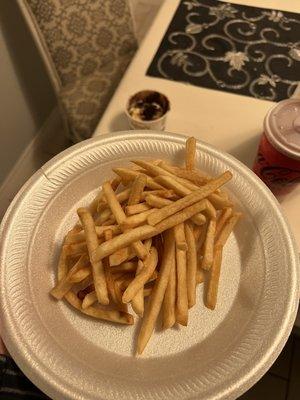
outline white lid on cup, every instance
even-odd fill
[[[280,102],[267,113],[264,123],[265,134],[272,145],[280,152],[288,156],[297,160],[300,160],[300,98],[295,97],[290,99],[284,100]]]

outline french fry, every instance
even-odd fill
[[[106,282],[104,268],[101,260],[95,261],[91,258],[93,253],[98,247],[98,240],[93,219],[90,213],[87,209],[79,208],[77,212],[81,222],[86,235],[86,240],[88,251],[92,266],[93,276],[95,288],[97,295],[98,300],[100,304],[109,304],[109,300]]]
[[[210,271],[210,276],[208,282],[208,286],[206,300],[206,306],[211,309],[214,310],[216,306],[218,289],[220,274],[222,259],[222,251],[223,247],[220,245],[216,245],[215,248],[215,255],[212,267]]]
[[[117,266],[130,259],[136,256],[136,255],[135,251],[131,248],[130,247],[127,247],[119,249],[109,256],[109,264],[112,268],[113,267]]]
[[[112,213],[116,219],[117,223],[120,225],[126,218],[125,214],[110,184],[110,182],[104,182],[102,188],[109,207]]]
[[[131,301],[131,305],[133,310],[139,317],[143,317],[144,311],[144,287],[140,288],[134,296]],[[144,267],[144,263],[140,260],[138,262],[138,266],[136,272],[136,277],[139,275]],[[124,293],[128,290],[128,286],[127,288]]]
[[[159,189],[161,190],[154,190],[144,191],[141,195],[141,201],[144,201],[147,196],[149,195],[153,195],[158,196],[161,198],[171,199],[175,197],[176,196],[173,190],[163,189]]]
[[[232,209],[233,208],[224,208],[221,213],[217,221],[216,232],[216,238],[217,238],[223,227],[226,221],[231,217],[233,212]]]
[[[85,279],[90,276],[92,272],[90,267],[88,266],[80,269],[76,272],[72,274],[69,278],[69,282],[72,283],[77,283],[81,282]]]
[[[162,198],[158,196],[151,194],[150,194],[144,198],[147,204],[149,204],[149,206],[156,208],[162,208],[169,205],[173,203],[173,201],[168,199]]]
[[[187,326],[188,320],[188,306],[187,283],[187,262],[186,251],[180,249],[178,246],[182,241],[185,241],[185,235],[183,223],[175,233],[176,228],[174,226],[174,232],[176,247],[176,260],[177,282],[177,287],[176,310],[176,321],[182,325]]]
[[[66,293],[70,290],[74,283],[71,280],[72,276],[82,269],[88,264],[88,260],[87,256],[83,255],[79,259],[75,264],[69,271],[67,270],[66,261],[67,254],[66,250],[66,246],[63,246],[59,262],[58,270],[59,272],[58,276],[59,280],[57,284],[50,292],[51,295],[57,299],[62,299]],[[83,277],[81,280],[85,279]]]
[[[121,204],[127,200],[128,200],[129,196],[130,196],[131,188],[126,188],[121,192],[117,194],[116,195],[118,202]],[[104,196],[101,200],[100,202],[99,200],[97,211],[99,213],[101,212],[109,206],[105,197]]]
[[[174,226],[174,233],[176,244],[176,248],[180,249],[181,250],[187,251],[187,245],[186,238],[184,232],[184,223],[180,223],[180,224]]]
[[[147,204],[148,203],[144,203],[146,202],[142,203],[126,206],[125,211],[127,216],[129,216],[137,214],[150,210],[152,207]]]
[[[174,214],[180,211],[205,198],[212,193],[218,188],[231,179],[232,175],[229,171],[227,171],[219,177],[211,181],[196,191],[192,192],[184,197],[168,205],[154,213],[148,216],[147,220],[149,225],[155,225],[161,221],[169,216]],[[208,209],[210,205],[211,207],[210,209],[212,213],[212,205],[205,199],[206,209]]]
[[[126,247],[121,249],[120,249],[115,252],[111,255],[109,256],[110,262],[111,267],[116,266],[117,266],[136,257],[137,255],[134,249],[130,247]],[[151,242],[150,240],[150,245],[148,240],[146,240],[144,244],[147,251],[148,253],[149,251],[151,246]]]
[[[163,300],[167,286],[172,265],[170,261],[170,257],[174,249],[175,244],[173,232],[168,231],[164,233],[164,243],[165,243],[163,259],[157,280],[153,289],[148,306],[146,310],[138,337],[137,344],[137,353],[140,354],[142,353],[150,338],[154,329],[155,324],[162,305]]]
[[[203,283],[205,281],[205,277],[204,272],[202,269],[197,269],[196,274],[196,283],[197,285]]]
[[[202,248],[205,241],[207,235],[208,223],[205,223],[202,227],[201,226],[202,230],[200,234],[199,238],[196,244],[197,250],[198,251],[200,251]]]
[[[93,292],[87,293],[82,302],[82,309],[85,309],[89,307],[98,301],[96,291],[91,291]]]
[[[117,199],[115,194],[113,191],[109,182],[105,182],[102,187],[107,201],[112,212],[116,219],[118,224],[121,225],[124,220],[126,220],[126,216],[120,204]],[[144,259],[146,258],[148,254],[147,250],[143,244],[140,240],[138,240],[134,242],[133,241],[132,246],[139,257],[139,258]]]
[[[212,193],[209,197],[208,195],[208,199],[212,204],[216,210],[220,210],[225,208],[228,207],[233,207],[233,203],[224,196],[224,197],[221,195],[216,193]]]
[[[125,221],[123,222],[121,226],[123,230],[131,229],[139,226],[143,224],[147,221],[147,217],[153,212],[157,210],[156,208],[152,208],[152,209],[145,211],[139,214],[137,214],[127,217]]]
[[[80,256],[84,254],[87,254],[87,246],[85,242],[82,242],[80,243],[65,245],[66,247],[67,255],[75,257],[76,256]]]
[[[85,234],[83,230],[81,230],[81,231],[67,235],[65,241],[66,244],[74,244],[78,243],[85,242]],[[99,238],[103,237],[104,233],[107,229],[112,230],[113,234],[117,234],[121,233],[121,228],[117,225],[112,225],[108,226],[96,226],[95,228],[98,238]]]
[[[95,225],[98,226],[103,225],[103,223],[109,220],[113,217],[115,221],[115,218],[112,213],[110,209],[111,208],[106,208],[102,210],[99,215],[95,220]]]
[[[177,278],[175,250],[175,245],[172,248],[173,251],[169,253],[169,262],[171,263],[171,267],[167,286],[164,297],[162,309],[163,313],[163,323],[162,325],[163,329],[167,329],[173,326],[176,322],[176,296]]]
[[[216,246],[223,246],[225,245],[230,234],[234,228],[234,227],[243,214],[237,212],[233,214],[233,215],[230,219],[226,221],[216,241]]]
[[[141,197],[142,194],[147,182],[147,178],[145,175],[141,174],[137,176],[133,182],[133,183],[128,201],[128,206],[133,205],[140,203]]]
[[[168,165],[166,162],[162,161],[159,165],[160,167],[176,176],[190,181],[194,184],[198,186],[202,186],[211,180],[211,176],[210,178],[207,174],[202,173],[199,171],[194,169],[192,170],[187,170],[184,168],[179,167],[171,165]]]
[[[207,199],[206,200],[206,207],[204,213],[209,219],[216,219],[217,215],[216,211],[211,202]]]
[[[196,303],[196,283],[197,261],[197,253],[196,244],[193,232],[193,227],[189,223],[185,223],[185,234],[187,245],[187,273],[186,271],[187,286],[188,306],[189,308],[193,307]]]
[[[214,253],[214,243],[216,224],[216,219],[211,219],[208,224],[206,238],[205,237],[203,256],[201,267],[205,270],[209,270],[210,269],[213,262]]]
[[[189,170],[193,170],[195,165],[196,144],[196,139],[193,137],[189,137],[186,141],[185,161],[186,169]]]
[[[136,178],[136,176],[140,175],[140,172],[136,171],[126,168],[114,168],[113,171],[128,183],[132,181]],[[147,179],[146,186],[153,190],[159,190],[163,189],[163,187],[154,181],[152,177],[147,176]]]
[[[143,268],[139,268],[139,271],[134,278],[125,291],[122,298],[123,303],[129,303],[141,288],[142,289],[145,284],[150,278],[155,270],[158,260],[158,256],[157,251],[155,247],[151,247],[149,254],[145,260],[144,259]]]
[[[137,262],[132,261],[128,261],[116,266],[112,266],[111,265],[110,270],[112,273],[121,272],[135,272],[137,268]]]
[[[200,218],[201,215],[201,224],[204,224],[206,220],[204,216],[201,214],[199,214],[199,212],[204,210],[205,208],[205,202],[202,200],[198,202],[189,207],[188,207],[181,211],[165,219],[154,227],[157,231],[162,232],[175,226],[183,222],[184,222],[192,217],[197,214],[197,216]]]

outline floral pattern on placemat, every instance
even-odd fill
[[[182,0],[179,5],[167,31],[148,70],[147,75],[183,82],[203,87],[235,93],[267,100],[278,101],[291,96],[300,78],[300,14],[226,3],[215,0]]]

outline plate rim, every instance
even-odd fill
[[[197,142],[200,146],[210,150],[214,156],[219,155],[222,159],[230,164],[238,165],[239,171],[248,175],[250,170],[250,176],[260,188],[271,202],[276,210],[276,214],[284,231],[285,240],[289,241],[289,247],[294,256],[293,262],[296,273],[294,283],[295,288],[294,295],[291,294],[289,301],[289,318],[284,320],[285,324],[281,328],[280,332],[276,336],[276,348],[267,348],[272,354],[267,357],[268,361],[262,365],[258,365],[258,370],[253,372],[254,368],[247,378],[243,377],[244,383],[231,391],[229,396],[235,396],[240,395],[248,389],[268,370],[283,348],[292,328],[296,316],[297,308],[294,303],[298,304],[299,292],[299,262],[296,243],[286,218],[280,209],[278,202],[272,193],[248,167],[231,155],[203,141],[197,140]],[[47,179],[47,173],[58,167],[61,162],[74,154],[82,151],[87,152],[96,142],[104,145],[115,141],[117,136],[120,140],[130,139],[129,134],[134,139],[141,137],[145,138],[163,140],[162,135],[169,140],[179,139],[180,141],[185,140],[187,136],[173,133],[158,131],[144,131],[121,131],[92,138],[71,146],[51,159],[38,170],[33,175],[21,188],[11,203],[4,216],[0,228],[0,238],[4,236],[22,200],[22,198],[31,187],[36,182],[43,177]],[[0,292],[1,320],[1,335],[8,349],[17,363],[28,377],[39,387],[46,393],[57,398],[62,398],[57,396],[65,395],[75,399],[73,395],[59,385],[59,392],[52,381],[49,385],[45,378],[45,374],[41,374],[40,371],[29,365],[30,355],[21,354],[14,338],[10,337],[8,329],[4,330],[5,324],[10,325],[4,313],[5,307],[5,300]],[[0,261],[2,261],[3,255],[4,240],[1,240],[0,249]],[[2,269],[0,272],[0,282],[3,278]],[[197,396],[188,398],[197,398]]]

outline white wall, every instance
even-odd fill
[[[16,162],[26,147],[32,140],[55,105],[55,97],[41,60],[15,0],[0,0],[0,185]]]

